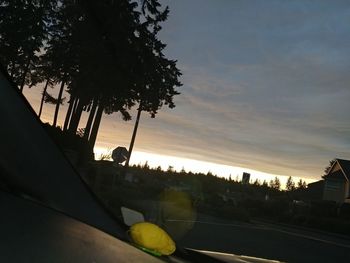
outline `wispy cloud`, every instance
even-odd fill
[[[277,0],[261,1],[229,0],[223,1],[201,0],[162,1],[169,4],[171,12],[160,36],[168,45],[166,52],[169,57],[178,59],[178,64],[183,73],[181,95],[175,98],[177,106],[174,110],[162,109],[154,120],[143,113],[135,148],[137,150],[250,168],[264,172],[312,178],[319,178],[329,160],[335,157],[350,158],[350,23],[350,7],[347,1],[281,1]],[[128,145],[134,122],[124,123],[117,115],[104,116],[98,140],[99,145]]]
[[[329,159],[337,156],[350,157],[350,117],[349,113],[350,87],[350,76],[348,72],[350,64],[350,29],[346,26],[350,21],[350,7],[343,1],[307,1],[282,2],[278,1],[220,1],[177,1],[169,3],[172,13],[168,24],[169,31],[164,27],[164,36],[169,44],[168,53],[178,58],[184,71],[182,97],[178,98],[178,108],[164,118],[160,117],[159,128],[163,125],[175,130],[184,130],[183,146],[190,152],[202,152],[203,158],[238,165],[252,166],[265,171],[291,174],[296,173],[318,178]],[[195,144],[192,150],[187,147],[191,135],[196,137]],[[200,5],[200,11],[194,17],[190,10]],[[177,137],[169,130],[169,135]],[[183,145],[179,140],[176,145]]]

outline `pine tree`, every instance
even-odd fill
[[[328,176],[328,174],[330,170],[333,166],[336,161],[336,159],[333,159],[329,161],[329,165],[324,169],[324,175],[321,177],[324,178],[327,174]]]
[[[34,0],[30,1],[22,0],[0,0],[0,61],[19,88],[22,91],[25,85],[31,85],[31,74],[37,65],[41,50],[43,47],[48,35],[47,26],[49,19],[48,11],[51,7],[51,2],[49,1]]]
[[[270,188],[277,190],[280,190],[281,184],[279,179],[277,176],[272,180],[271,180],[269,184]]]
[[[306,189],[307,187],[307,186],[306,182],[301,179],[300,178],[297,184],[297,188],[300,189]]]
[[[73,134],[77,132],[83,111],[89,111],[89,117],[85,127],[84,138],[89,140],[91,148],[94,146],[103,114],[110,114],[120,112],[124,120],[131,120],[130,109],[136,105],[139,109],[137,120],[141,115],[141,111],[149,112],[153,118],[162,106],[175,107],[173,97],[179,94],[175,89],[181,85],[179,78],[181,74],[176,65],[176,61],[168,59],[163,53],[165,46],[158,38],[158,33],[161,29],[160,24],[167,19],[169,11],[168,7],[162,9],[159,0],[140,0],[140,6],[135,2],[127,0],[114,1],[106,0],[93,1],[89,0],[64,0],[46,1],[38,0],[30,1],[20,0],[6,1],[0,0],[0,59],[21,90],[24,84],[32,86],[42,83],[44,87],[42,95],[42,102],[56,103],[53,126],[57,125],[58,118],[65,91],[69,93],[69,105],[64,124],[64,129]],[[59,87],[58,97],[54,98],[47,91],[47,87]]]
[[[293,177],[289,176],[287,181],[286,184],[286,189],[287,191],[291,191],[295,190],[295,183],[292,178]]]

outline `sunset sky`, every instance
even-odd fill
[[[161,1],[170,7],[170,17],[164,24],[160,37],[168,45],[165,52],[168,57],[178,60],[178,66],[183,74],[181,80],[184,85],[178,90],[182,93],[175,98],[176,109],[162,109],[154,120],[144,113],[142,117],[131,163],[148,162],[154,166],[161,165],[165,168],[169,165],[195,171],[211,171],[222,176],[231,174],[233,178],[245,171],[251,172],[254,178],[268,179],[276,175],[292,176],[305,178],[309,181],[319,179],[330,160],[336,157],[350,160],[350,1],[301,1],[191,0]],[[124,123],[118,113],[103,117],[95,151],[97,155],[119,146],[129,146],[134,121]],[[41,86],[24,91],[34,109],[38,110],[41,91]],[[44,105],[43,121],[52,121],[54,106]],[[60,124],[64,117],[66,107],[60,113]],[[57,89],[49,92],[56,95]],[[81,127],[86,126],[83,118]]]

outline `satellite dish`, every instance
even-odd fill
[[[128,150],[124,147],[116,147],[112,152],[112,158],[114,162],[120,164],[124,162],[128,159]]]

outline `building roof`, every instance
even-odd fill
[[[327,175],[323,177],[326,179],[328,178],[339,179],[344,179],[348,181],[350,181],[350,160],[339,159],[337,158],[329,170]],[[338,164],[341,170],[333,171],[333,169],[336,164]]]
[[[350,160],[338,159],[336,159],[338,162],[343,172],[344,172],[344,175],[349,181],[350,177]]]
[[[308,188],[313,187],[318,187],[319,186],[323,187],[324,184],[324,180],[321,180],[317,181],[310,183],[308,185],[307,184]]]
[[[325,179],[340,179],[345,180],[347,179],[343,172],[340,170],[337,171],[329,173],[325,176]]]

